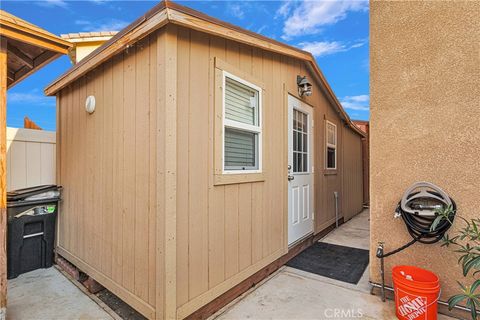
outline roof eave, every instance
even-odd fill
[[[143,37],[169,23],[197,30],[257,47],[306,61],[310,64],[323,87],[331,99],[339,114],[352,129],[361,136],[365,137],[364,133],[354,125],[341,105],[317,64],[315,59],[311,53],[290,46],[216,19],[194,10],[169,1],[162,1],[145,14],[91,53],[81,61],[45,88],[45,94],[50,96],[55,94],[74,80],[83,75],[126,47]]]

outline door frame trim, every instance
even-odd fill
[[[290,247],[309,236],[314,235],[316,230],[316,215],[315,188],[316,190],[315,179],[316,169],[318,170],[315,159],[315,107],[297,96],[297,94],[287,89],[284,83],[284,105],[285,115],[284,124],[286,129],[285,132],[285,143],[286,151],[284,155],[285,159],[285,179],[286,187],[285,204],[286,212],[284,222],[285,222],[284,231],[284,241],[286,250],[288,251]],[[287,179],[288,173],[287,165],[288,167],[289,149],[289,137],[290,133],[289,126],[289,96],[311,108],[310,120],[311,126],[310,139],[312,140],[310,144],[311,146],[311,153],[309,153],[311,160],[311,170],[310,174],[312,180],[311,184],[312,188],[312,200],[311,198],[312,208],[311,210],[312,214],[312,228],[310,232],[290,244],[288,243],[289,233],[288,231],[289,227],[289,215],[290,205],[288,197],[289,189],[289,184]]]

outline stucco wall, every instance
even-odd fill
[[[442,188],[454,198],[458,205],[458,213],[467,218],[480,217],[480,50],[480,1],[462,2],[395,2],[373,1],[370,8],[371,12],[371,166],[371,279],[376,282],[380,281],[378,259],[374,257],[377,241],[385,241],[387,252],[411,240],[402,221],[393,219],[393,213],[397,202],[406,188],[416,181],[424,180],[433,182]],[[443,300],[457,291],[456,280],[464,281],[457,260],[457,256],[438,244],[432,245],[415,244],[407,250],[386,259],[387,280],[390,284],[390,270],[393,265],[410,264],[429,269],[437,273],[441,280]]]

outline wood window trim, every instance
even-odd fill
[[[325,159],[324,174],[327,175],[332,175],[337,174],[338,166],[338,134],[337,125],[333,122],[326,119],[325,122],[325,155]],[[328,149],[329,147],[334,149],[335,151],[335,165],[333,168],[329,168],[328,165]],[[335,143],[334,145],[329,143],[328,140],[328,128],[329,124],[335,127]]]
[[[223,118],[224,114],[223,87],[224,71],[255,85],[262,90],[261,99],[262,106],[265,106],[265,87],[263,83],[253,77],[249,74],[244,72],[220,59],[215,56],[214,63],[214,151],[214,185],[221,185],[258,182],[264,181],[266,168],[264,160],[262,161],[261,168],[258,172],[251,172],[247,173],[239,171],[239,173],[225,173],[223,169],[223,151],[224,127]],[[264,126],[264,107],[262,107],[260,117],[262,120],[262,129]],[[259,153],[264,154],[264,149],[265,143],[261,143]],[[262,139],[264,140],[264,135]]]

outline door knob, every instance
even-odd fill
[[[294,176],[289,174],[287,177],[288,181],[294,180]]]

